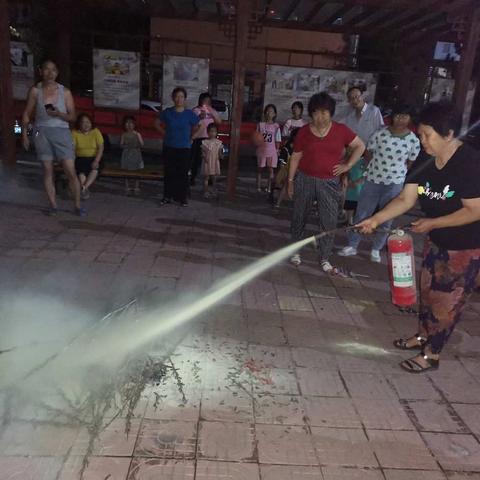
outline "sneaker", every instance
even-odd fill
[[[53,217],[57,216],[58,212],[58,209],[55,207],[50,207],[46,210],[46,214]]]
[[[323,272],[328,273],[332,272],[334,269],[334,268],[328,260],[325,260],[321,262],[321,267],[323,271]]]
[[[188,203],[186,202],[182,202],[179,204],[183,207],[188,207]]]
[[[291,263],[296,266],[298,266],[302,263],[300,254],[294,254],[290,259],[290,263]]]
[[[163,198],[160,202],[160,205],[164,205],[171,204],[171,199],[167,198]]]
[[[353,256],[357,255],[357,249],[353,247],[349,246],[347,246],[343,248],[337,253],[340,256],[346,257]]]
[[[380,251],[378,250],[373,249],[371,250],[370,259],[371,261],[377,263],[381,263],[381,258]]]
[[[81,217],[85,217],[87,214],[87,212],[85,208],[81,207],[82,208],[75,208],[75,209],[74,213],[79,216]]]

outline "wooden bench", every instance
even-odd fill
[[[157,180],[155,181],[163,180],[164,174],[163,165],[154,170],[148,169],[137,171],[132,171],[114,167],[105,167],[99,171],[99,177],[118,178],[126,178],[142,180]],[[62,166],[59,164],[54,166],[54,177],[56,190],[59,191],[66,189],[66,180]]]

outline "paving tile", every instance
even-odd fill
[[[480,480],[480,473],[475,473],[467,472],[469,473],[461,472],[447,472],[446,477],[449,480]]]
[[[252,424],[247,423],[213,422],[200,422],[199,433],[198,451],[201,458],[206,458],[215,460],[234,461],[252,462],[256,460],[254,456],[254,436]]]
[[[305,427],[295,426],[267,425],[257,425],[256,430],[256,436],[258,448],[259,461],[263,464],[304,465],[318,465],[318,461],[315,452],[312,441],[312,437],[307,431]]]
[[[417,430],[422,431],[457,433],[468,433],[463,423],[452,408],[444,403],[437,401],[408,401],[408,411],[410,416],[415,423]]]
[[[260,424],[300,425],[302,427],[305,423],[305,413],[301,397],[285,395],[268,395],[264,396],[255,396],[255,423]]]
[[[358,414],[365,428],[370,429],[401,430],[414,430],[414,426],[408,417],[398,399],[383,399],[361,398],[354,398],[353,403]]]
[[[320,348],[328,343],[325,334],[320,325],[319,321],[316,319],[299,317],[294,320],[290,319],[284,321],[284,329],[289,345],[297,347],[307,347]]]
[[[0,451],[4,455],[54,456],[65,455],[77,438],[78,434],[78,428],[63,426],[41,425],[35,425],[31,423],[17,422],[13,422],[4,429],[0,438]]]
[[[201,411],[201,419],[209,421],[240,422],[253,423],[253,403],[252,398],[244,393],[234,391],[222,390],[206,390],[202,392]]]
[[[465,375],[449,376],[431,375],[432,381],[443,393],[450,402],[467,403],[478,403],[480,396],[480,385],[477,380],[466,374]]]
[[[295,372],[287,369],[270,369],[264,368],[259,377],[254,370],[254,377],[252,380],[254,391],[257,394],[286,395],[298,395],[299,391]]]
[[[372,360],[367,358],[363,358],[359,356],[345,355],[337,355],[337,360],[338,368],[343,372],[375,373],[382,373],[382,365],[383,363],[377,360]]]
[[[324,478],[319,467],[282,465],[260,465],[262,480],[324,480]]]
[[[259,480],[259,468],[258,464],[223,462],[199,460],[197,463],[195,480]]]
[[[134,456],[150,457],[154,457],[166,459],[194,459],[197,434],[196,429],[196,422],[189,422],[158,420],[144,420],[141,426],[134,452]]]
[[[378,467],[378,463],[375,458],[372,449],[364,432],[362,429],[352,429],[320,427],[311,427],[314,446],[318,456],[321,465],[326,466],[341,466],[364,467]]]
[[[371,469],[347,468],[344,467],[322,467],[322,471],[324,480],[384,480],[381,470]]]
[[[389,399],[396,399],[397,395],[388,383],[386,379],[382,374],[368,373],[342,372],[342,374],[349,392],[353,398]]]
[[[307,395],[331,397],[347,397],[348,395],[343,385],[343,383],[338,373],[333,371],[322,371],[312,368],[296,368],[300,388],[302,395]]]
[[[415,431],[403,431],[371,430],[367,430],[367,434],[369,438],[373,449],[380,464],[384,468],[438,470],[438,465],[427,449],[420,435]]]
[[[439,471],[429,471],[421,470],[423,471],[401,470],[393,470],[385,469],[384,473],[386,480],[412,480],[413,478],[417,478],[423,480],[446,480],[447,478],[443,472]]]
[[[472,433],[480,435],[480,405],[466,404],[452,404],[454,409],[463,421],[468,427]]]
[[[96,480],[108,478],[110,480],[125,480],[127,476],[131,462],[131,458],[99,456],[90,456],[81,478],[84,480]],[[54,480],[79,480],[83,466],[84,457],[71,457],[64,465],[60,474]]]
[[[249,342],[264,345],[281,346],[286,345],[287,341],[283,330],[280,326],[264,325],[257,323],[249,326]]]
[[[328,370],[338,370],[337,362],[337,358],[335,355],[318,350],[310,348],[295,347],[291,349],[293,358],[296,365],[300,367],[313,367],[323,371]]]
[[[308,297],[308,293],[302,286],[298,286],[286,285],[275,283],[274,285],[278,298],[283,297]],[[278,303],[281,305],[281,302]]]
[[[195,462],[192,460],[169,460],[153,458],[144,458],[134,457],[132,461],[127,480],[193,480],[195,476]]]
[[[361,428],[362,426],[360,419],[356,412],[351,399],[345,398],[309,397],[305,397],[303,400],[305,411],[309,425],[315,426]]]
[[[62,464],[62,457],[44,457],[12,456],[0,456],[0,478],[3,480],[50,480],[55,479],[60,471]]]
[[[399,397],[399,398],[409,400],[440,400],[441,398],[437,390],[433,386],[427,377],[423,376],[415,376],[408,373],[402,374],[393,374],[388,376],[388,380],[393,386]]]
[[[140,419],[131,419],[130,431],[126,433],[127,424],[126,420],[122,418],[118,418],[114,420],[102,430],[93,445],[93,455],[118,456],[128,456],[132,455],[137,438],[140,425]],[[88,447],[90,439],[88,431],[82,430],[73,447],[73,453],[79,455],[86,451]]]
[[[436,433],[421,433],[426,443],[444,470],[475,472],[480,472],[480,445],[476,439],[471,435]]]
[[[313,307],[309,297],[292,296],[288,296],[280,295],[278,297],[279,306],[281,310],[304,311],[309,311],[314,312]]]
[[[294,367],[294,363],[292,358],[291,351],[289,347],[272,346],[252,344],[248,348],[250,357],[256,362],[270,368],[275,368],[290,369]]]

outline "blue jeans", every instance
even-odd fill
[[[371,216],[377,209],[381,209],[393,199],[399,195],[403,189],[403,184],[379,184],[369,181],[365,181],[363,188],[360,194],[354,219],[355,224]],[[372,249],[381,250],[385,244],[389,233],[381,232],[375,232]],[[349,246],[357,248],[361,240],[361,235],[355,232],[349,232],[348,235]],[[390,229],[392,224],[393,220],[390,220],[381,225],[380,228]]]

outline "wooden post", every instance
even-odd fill
[[[230,200],[234,200],[236,189],[236,182],[238,171],[239,152],[240,140],[240,131],[242,119],[243,101],[245,78],[245,62],[248,43],[249,0],[237,0],[236,9],[236,29],[234,55],[232,112],[231,117],[230,140],[230,148],[229,163],[227,179],[227,195]]]
[[[12,79],[10,52],[10,37],[8,4],[7,0],[0,0],[0,142],[2,150],[2,161],[4,166],[14,168],[16,162],[14,128],[14,109]]]
[[[469,85],[472,75],[477,48],[479,44],[480,34],[480,5],[473,7],[468,22],[464,45],[461,55],[461,57],[455,77],[455,85],[454,98],[455,104],[459,112],[463,113],[465,106]]]
[[[59,75],[59,82],[70,88],[71,86],[71,41],[72,15],[73,2],[70,0],[57,0],[56,2],[52,2],[54,6],[51,10],[56,12],[57,33],[56,40],[56,46],[53,52],[56,52],[56,57],[54,60],[58,61]]]

